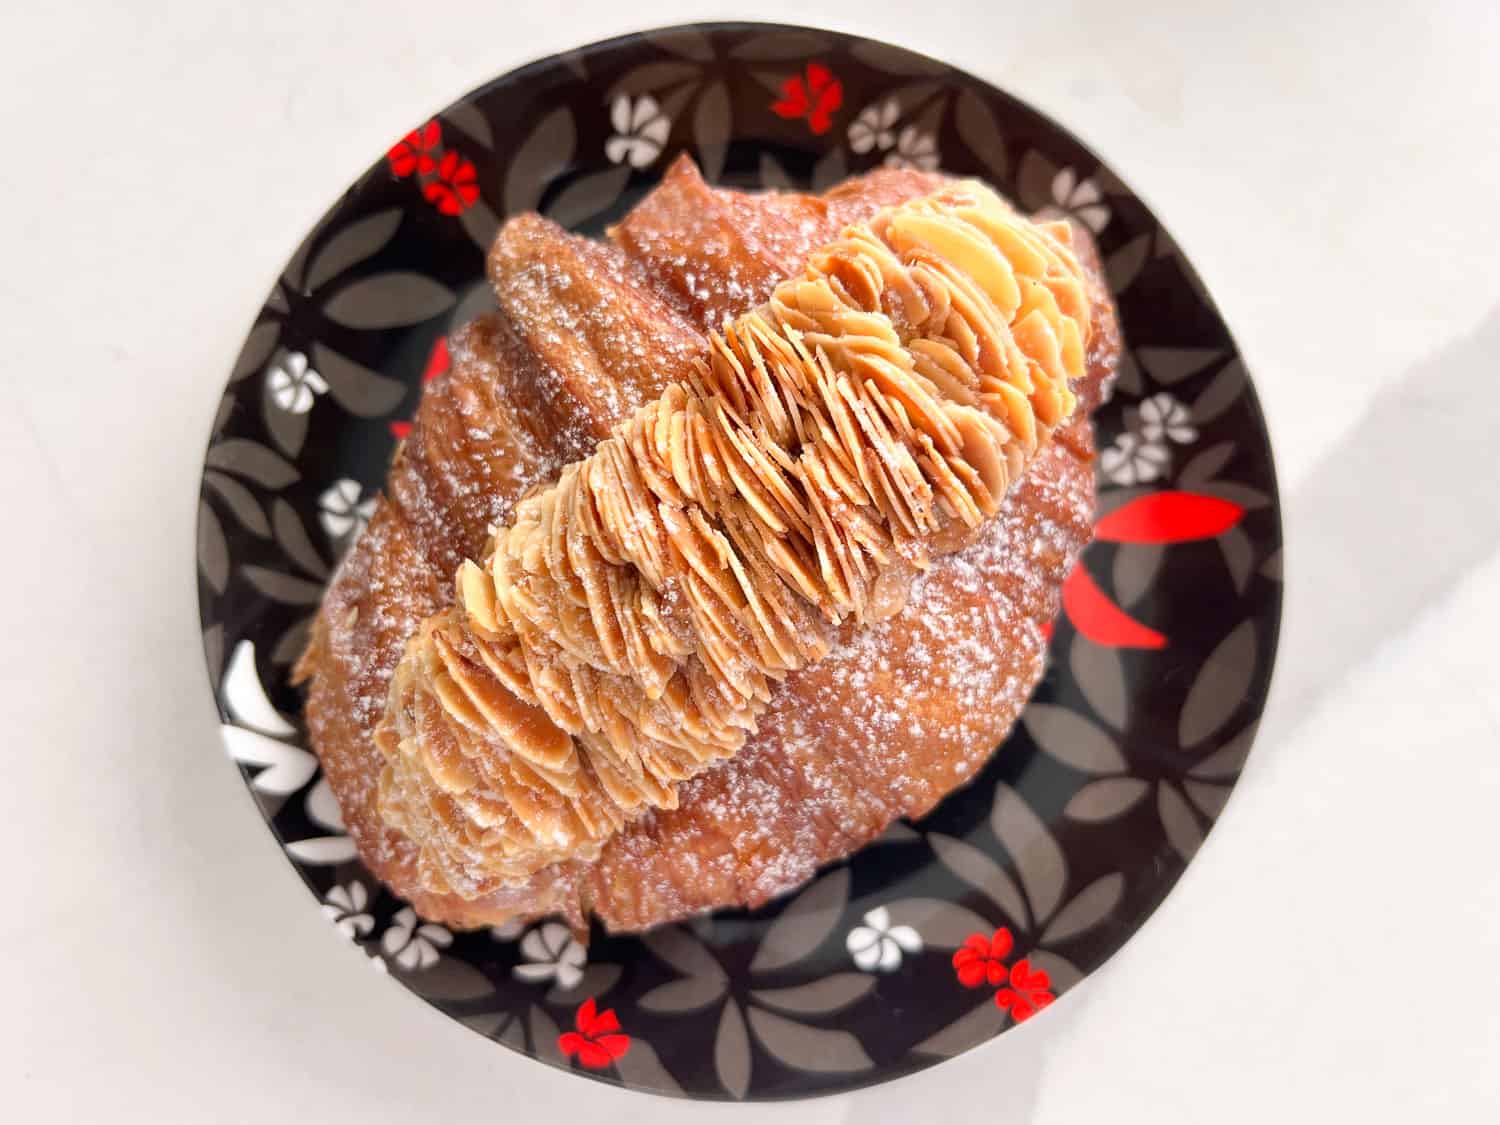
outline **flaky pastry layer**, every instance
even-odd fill
[[[467,561],[457,571],[455,605],[423,622],[396,669],[377,741],[386,762],[378,784],[381,816],[417,843],[419,879],[430,891],[478,898],[564,858],[592,859],[609,837],[650,808],[674,808],[679,783],[736,753],[755,726],[777,681],[827,654],[833,629],[848,618],[863,625],[900,609],[912,576],[995,514],[1011,484],[1075,406],[1069,381],[1083,376],[1091,307],[1065,224],[1030,224],[981,184],[966,182],[884,212],[812,255],[803,274],[779,285],[765,305],[726,324],[690,380],[670,387],[547,488],[522,501],[479,563]]]

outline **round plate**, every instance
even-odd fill
[[[553,1065],[633,1088],[700,1098],[787,1099],[888,1080],[966,1050],[1030,1016],[1109,958],[1157,906],[1201,844],[1243,766],[1267,689],[1279,623],[1281,538],[1271,453],[1259,408],[1233,341],[1188,261],[1140,199],[1064,129],[983,81],[897,47],[824,31],[754,24],[706,24],[629,35],[532,64],[489,83],[403,136],[326,214],[291,258],[259,313],[231,375],[205,457],[198,531],[198,579],[205,650],[228,749],[271,827],[335,928],[377,969],[482,1034]],[[299,724],[300,696],[287,677],[333,566],[363,525],[424,381],[446,366],[445,335],[488,305],[483,254],[503,216],[534,209],[590,234],[619,218],[685,149],[713,181],[744,187],[823,188],[884,162],[983,176],[1028,209],[1066,211],[1096,232],[1129,342],[1113,402],[1098,411],[1100,511],[1096,540],[1067,584],[1047,674],[1016,730],[979,778],[918,824],[903,825],[795,893],[757,912],[727,911],[632,939],[595,933],[586,951],[556,922],[520,932],[453,932],[419,920],[361,867]]]

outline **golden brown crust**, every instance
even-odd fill
[[[441,575],[459,557],[482,551],[487,525],[505,520],[525,478],[541,479],[572,451],[514,439],[516,486],[469,465],[476,452],[451,423],[457,398],[476,411],[486,433],[527,431],[511,407],[532,355],[510,317],[533,316],[546,287],[455,341],[455,372],[429,389],[408,448],[392,468],[391,496],[336,578],[300,672],[312,678],[307,713],[312,736],[362,854],[419,912],[461,925],[560,911],[576,919],[590,908],[615,928],[639,928],[705,907],[758,902],[809,876],[818,864],[848,853],[897,816],[919,814],[977,769],[1008,726],[1040,672],[1039,624],[1053,613],[1059,579],[1088,535],[1091,475],[1086,424],[1044,453],[1008,501],[992,535],[925,577],[915,603],[881,629],[880,690],[839,680],[853,665],[837,658],[792,676],[777,691],[759,733],[731,763],[686,783],[680,809],[658,812],[616,836],[593,865],[566,864],[544,869],[524,886],[471,903],[423,892],[414,878],[413,853],[374,813],[371,782],[378,757],[369,741],[371,700],[378,700],[400,646],[421,619],[449,597]],[[828,201],[811,201],[796,224],[777,214],[770,235],[733,262],[704,244],[669,243],[676,215],[735,211],[737,229],[755,235],[754,198],[711,191],[680,167],[615,232],[625,256],[609,246],[608,303],[640,301],[641,274],[655,278],[645,295],[677,311],[692,332],[714,313],[666,276],[693,272],[700,292],[767,295],[746,289],[746,276],[770,280],[797,267],[786,259],[902,193],[930,190],[933,179],[914,173],[882,173],[859,216],[859,181],[837,192],[841,214]],[[932,627],[937,615],[965,620],[972,674],[960,683],[911,657],[942,638]],[[534,231],[505,271],[527,268],[526,254],[554,262],[571,237],[545,228]],[[423,498],[444,493],[427,477],[440,470],[460,478],[455,497],[485,491],[485,499],[445,506],[439,519]],[[629,390],[642,401],[677,374],[668,355]],[[598,399],[544,432],[599,431]],[[1112,360],[1100,349],[1079,392],[1087,401]],[[582,380],[587,391],[589,365],[554,361],[563,381]],[[595,286],[602,271],[580,254],[574,280]],[[892,727],[884,701],[899,699],[914,720]],[[1043,557],[1029,559],[1016,545],[1045,541]],[[606,333],[594,371],[612,365]],[[955,707],[975,701],[963,723],[951,722]]]
[[[593,861],[605,841],[650,809],[676,809],[680,784],[739,752],[782,678],[827,656],[835,626],[882,621],[905,604],[914,575],[979,530],[1076,403],[1069,384],[1082,378],[1091,311],[1067,226],[1032,225],[976,181],[965,181],[879,213],[812,253],[805,270],[778,285],[767,303],[726,323],[686,383],[672,384],[551,485],[524,499],[479,563],[459,564],[455,604],[424,622],[406,647],[376,739],[387,761],[380,780],[380,815],[416,843],[424,888],[476,898],[562,860]]]

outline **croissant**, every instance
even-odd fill
[[[984,764],[1036,682],[1061,579],[1091,531],[1092,477],[1086,410],[1099,400],[1119,347],[1115,319],[1089,247],[1064,223],[1029,223],[981,184],[882,170],[818,198],[714,191],[685,160],[601,245],[572,237],[533,215],[506,224],[489,259],[500,310],[458,334],[453,371],[430,387],[374,517],[333,580],[297,674],[309,681],[308,726],[356,844],[369,866],[427,917],[465,926],[561,912],[579,927],[591,912],[615,930],[636,930],[713,906],[758,905],[879,834],[894,817],[919,815]]]

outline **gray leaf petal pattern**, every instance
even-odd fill
[[[562,190],[546,209],[547,216],[564,228],[575,229],[601,213],[617,200],[629,180],[630,168],[629,164],[621,163],[605,170],[580,177]]]
[[[907,898],[885,904],[893,925],[909,925],[918,931],[926,948],[942,951],[950,951],[959,948],[967,937],[976,932],[987,932],[994,928],[989,921],[973,911],[954,902],[933,898]]]
[[[268,448],[250,440],[239,438],[228,438],[217,443],[208,450],[205,460],[208,467],[219,468],[247,478],[268,489],[280,489],[297,480],[300,475],[292,465]]]
[[[377,417],[388,413],[400,403],[406,394],[406,387],[399,381],[372,371],[320,343],[314,343],[312,349],[316,368],[326,381],[334,398],[343,408],[360,417]]]
[[[270,538],[271,528],[263,509],[250,490],[239,481],[222,472],[206,470],[203,477],[204,485],[220,497],[241,525],[252,534],[260,538]]]
[[[558,1043],[559,1035],[559,1028],[550,1015],[539,1005],[531,1005],[528,1014],[528,1026],[531,1042],[531,1048],[536,1057],[543,1061],[566,1067],[568,1059],[563,1054]]]
[[[715,1067],[721,1084],[735,1099],[743,1098],[748,1090],[751,1074],[751,1057],[748,1036],[743,1017],[736,1002],[731,998],[725,1005],[719,1021],[714,1048]]]
[[[663,92],[659,97],[661,113],[670,121],[677,121],[681,118],[686,107],[696,91],[696,83],[688,83]]]
[[[851,46],[850,53],[856,58],[870,66],[885,73],[898,76],[916,76],[942,74],[947,68],[934,60],[885,44],[872,41],[860,41]]]
[[[474,319],[497,308],[497,302],[492,287],[484,280],[476,280],[460,292],[459,299],[449,315],[448,334],[453,334]]]
[[[816,33],[796,30],[770,32],[756,36],[732,48],[729,53],[734,58],[750,61],[802,60],[826,51],[829,43],[823,36]]]
[[[722,175],[731,129],[731,111],[729,95],[723,82],[715,82],[707,87],[699,99],[693,118],[693,137],[703,176],[710,183],[717,183]]]
[[[443,112],[443,120],[457,127],[462,133],[485,149],[493,149],[494,143],[493,136],[489,121],[476,105],[470,102],[457,102]]]
[[[323,312],[331,320],[346,327],[365,330],[398,327],[420,323],[440,314],[456,302],[453,292],[437,281],[412,271],[390,271],[354,281],[336,292],[323,306]]]
[[[821,192],[846,179],[848,175],[848,168],[844,150],[840,147],[834,147],[816,162],[813,168],[811,190],[815,192]]]
[[[1112,819],[1123,814],[1138,803],[1148,792],[1151,786],[1146,781],[1132,777],[1105,778],[1089,783],[1077,791],[1065,806],[1064,815],[1071,819],[1088,822],[1097,822]]]
[[[273,506],[273,525],[277,542],[290,559],[304,571],[320,579],[326,579],[329,573],[328,566],[312,543],[300,519],[291,505],[283,498],[277,496]]]
[[[1060,910],[1043,932],[1041,939],[1045,944],[1064,941],[1100,924],[1117,906],[1124,894],[1125,880],[1123,873],[1116,872],[1104,876],[1089,885]]]
[[[1196,486],[1209,482],[1221,472],[1233,457],[1235,446],[1234,441],[1223,441],[1208,447],[1197,454],[1184,465],[1178,475],[1179,482],[1185,485]]]
[[[955,105],[954,123],[961,140],[983,163],[994,179],[999,180],[1004,178],[1006,166],[1006,150],[999,126],[991,109],[980,96],[970,89],[963,89],[958,94]]]
[[[1061,901],[1067,876],[1066,861],[1059,846],[1039,817],[1010,786],[1002,783],[997,788],[991,815],[992,829],[1011,854],[1032,910],[1032,916],[1039,923],[1051,916]]]
[[[794,899],[769,928],[751,963],[751,972],[768,972],[785,967],[808,955],[826,939],[838,922],[848,897],[849,869],[842,865],[818,880]]]
[[[1026,210],[1035,211],[1052,204],[1051,187],[1057,168],[1041,151],[1033,149],[1025,153],[1021,160],[1017,173],[1016,188],[1017,197]]]
[[[210,587],[221,595],[226,588],[230,564],[227,543],[218,518],[207,504],[200,500],[197,527],[197,548],[199,568]]]
[[[818,979],[808,984],[785,988],[757,990],[751,992],[752,999],[766,1006],[783,1012],[807,1015],[823,1015],[845,1008],[861,999],[876,986],[876,978],[869,973],[843,972]]]
[[[250,332],[235,364],[229,382],[232,384],[262,369],[271,355],[280,336],[281,328],[280,321],[268,320],[257,324]]]
[[[1095,644],[1079,633],[1071,644],[1069,654],[1069,668],[1089,704],[1100,717],[1119,730],[1125,726],[1128,707],[1128,700],[1123,663],[1116,649]]]
[[[509,1019],[503,1022],[498,1035],[499,1042],[516,1050],[524,1053],[526,1048],[526,1030],[519,1018]]]
[[[872,842],[872,846],[884,844],[902,844],[920,842],[923,837],[902,820],[892,822],[881,836]]]
[[[1266,494],[1248,486],[1232,482],[1216,481],[1202,485],[1200,490],[1207,494],[1236,503],[1247,510],[1254,510],[1268,506],[1271,500]]]
[[[296,660],[306,648],[314,618],[313,614],[300,619],[289,626],[276,643],[271,653],[272,663],[276,665],[287,665]]]
[[[965,1014],[946,1027],[911,1048],[914,1053],[945,1058],[956,1056],[983,1042],[990,1040],[1002,1030],[1008,1020],[1008,1013],[986,998]]]
[[[1258,722],[1252,722],[1215,752],[1188,770],[1189,776],[1207,780],[1224,780],[1238,775],[1246,761],[1258,727]]]
[[[1250,539],[1243,527],[1234,527],[1222,534],[1217,541],[1237,593],[1244,594],[1253,568],[1253,547]]]
[[[283,409],[276,403],[269,383],[263,388],[261,396],[261,413],[267,429],[276,445],[289,457],[296,457],[300,452],[306,436],[309,420],[308,412],[294,412]]]
[[[246,565],[241,572],[255,589],[274,601],[297,605],[313,605],[320,601],[323,590],[322,585],[256,565]]]
[[[714,57],[714,49],[707,37],[702,32],[690,27],[683,26],[661,31],[649,31],[641,33],[642,37],[656,46],[672,54],[702,62],[712,61]]]
[[[1112,572],[1112,579],[1117,602],[1123,607],[1128,608],[1136,604],[1154,584],[1166,554],[1166,545],[1162,543],[1149,543],[1145,544],[1123,543],[1117,546]]]
[[[1032,703],[1023,712],[1022,721],[1027,731],[1040,748],[1053,757],[1074,769],[1091,774],[1121,773],[1128,767],[1114,740],[1101,728],[1078,713],[1056,705]]]
[[[670,1074],[649,1042],[637,1037],[633,1037],[628,1051],[614,1062],[616,1070],[628,1085],[665,1094],[681,1094],[683,1090],[679,1082]]]
[[[347,225],[325,243],[311,261],[305,285],[309,292],[314,291],[351,266],[367,259],[381,250],[394,236],[401,223],[402,211],[398,208],[390,208],[359,219]]]
[[[761,1009],[751,1008],[748,1013],[750,1025],[757,1038],[770,1054],[783,1064],[799,1070],[823,1073],[850,1073],[869,1069],[875,1065],[856,1037],[848,1031],[817,1028],[782,1017]]]
[[[223,663],[224,631],[222,624],[214,624],[203,630],[203,647],[211,681],[212,694],[217,698],[221,687],[221,675]]]
[[[1278,582],[1283,580],[1283,553],[1281,549],[1276,549],[1265,561],[1260,568],[1259,573],[1269,580]]]
[[[683,927],[678,925],[654,929],[643,934],[641,939],[654,956],[687,976],[698,976],[721,980],[725,979],[723,969],[706,946]]]
[[[1184,788],[1191,802],[1211,820],[1216,819],[1221,814],[1230,794],[1230,788],[1226,785],[1196,781],[1190,778],[1184,781]]]
[[[576,149],[576,129],[571,112],[565,104],[554,110],[541,119],[526,140],[517,148],[506,175],[503,195],[505,212],[509,215],[535,210],[548,183],[571,163]]]
[[[1023,929],[1029,928],[1029,915],[1019,888],[1011,877],[993,859],[978,848],[964,841],[938,833],[928,833],[927,840],[940,861],[961,878],[986,894],[1014,924]],[[935,942],[918,926],[929,946]],[[959,937],[957,944],[973,930],[967,929]]]
[[[677,1014],[699,1010],[715,1002],[725,993],[726,983],[722,978],[703,976],[691,976],[680,978],[652,989],[643,995],[638,1002],[640,1007],[651,1012],[661,1014]]]
[[[610,103],[619,96],[661,91],[668,87],[697,80],[701,72],[701,67],[687,63],[672,61],[651,62],[631,69],[609,88],[604,100]]]
[[[462,212],[459,219],[460,223],[474,244],[482,251],[487,253],[493,242],[500,225],[499,219],[484,199],[480,198]]]
[[[493,984],[479,969],[457,958],[444,956],[414,979],[414,987],[422,996],[436,1000],[461,1001],[473,1001],[493,995],[495,991]]]
[[[1105,261],[1105,271],[1110,289],[1117,294],[1124,292],[1139,275],[1148,260],[1152,236],[1149,232],[1134,238],[1110,255]],[[1126,389],[1139,394],[1140,387]]]
[[[1137,395],[1144,395],[1146,388],[1145,381],[1131,350],[1127,348],[1122,351],[1117,369],[1114,391]]]
[[[1178,723],[1178,740],[1183,749],[1189,749],[1206,740],[1222,727],[1244,702],[1254,673],[1257,644],[1254,619],[1246,619],[1220,642],[1200,668],[1183,704]]]
[[[1191,406],[1191,414],[1195,422],[1200,425],[1215,419],[1236,402],[1244,392],[1246,381],[1243,365],[1237,356],[1218,373]]]
[[[1167,781],[1158,784],[1157,795],[1158,813],[1168,841],[1185,860],[1190,859],[1196,852],[1203,840],[1203,832],[1185,798],[1177,788]]]
[[[760,159],[759,174],[761,186],[767,189],[784,190],[791,190],[794,186],[786,171],[773,155],[768,152],[763,152]]]
[[[1172,386],[1204,370],[1224,354],[1218,349],[1156,347],[1136,348],[1136,356],[1142,366],[1156,383],[1166,386]],[[1195,410],[1194,418],[1201,421]]]

